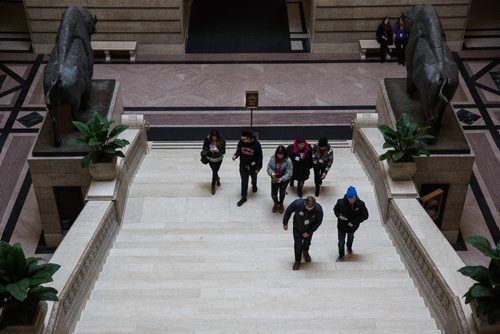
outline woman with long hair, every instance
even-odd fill
[[[377,28],[376,37],[377,40],[380,45],[380,59],[381,63],[384,63],[386,58],[386,54],[390,55],[390,51],[387,45],[392,45],[393,42],[392,37],[393,37],[390,24],[389,17],[385,17]]]
[[[267,173],[271,178],[271,196],[274,202],[272,212],[284,213],[284,208],[283,203],[290,178],[293,172],[292,161],[288,158],[287,149],[281,145],[277,147],[275,153],[270,158],[267,169]],[[278,189],[279,191],[279,199],[278,196]]]
[[[226,142],[224,138],[219,134],[218,130],[212,129],[208,136],[205,138],[203,146],[203,153],[205,153],[209,164],[212,171],[211,194],[214,195],[216,191],[216,184],[219,188],[221,185],[220,178],[218,172],[222,163],[223,157],[225,153],[226,147]]]

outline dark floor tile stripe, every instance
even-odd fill
[[[24,179],[20,190],[18,194],[12,210],[10,214],[1,238],[2,241],[9,242],[15,229],[25,202],[29,192],[32,182],[31,176],[28,170]]]
[[[293,60],[221,60],[217,61],[201,60],[158,61],[160,60],[152,61],[143,61],[137,60],[132,63],[126,60],[113,60],[109,63],[102,60],[96,60],[94,64],[118,64],[141,65],[160,65],[164,64],[168,65],[177,64],[181,65],[190,64],[201,64],[199,65],[208,64],[334,64],[353,63],[351,64],[360,63],[377,63],[381,62],[377,59],[355,60],[357,59],[338,59],[334,60],[324,59],[295,59]],[[394,59],[386,62],[394,62],[398,61]]]
[[[21,89],[23,87],[21,86],[17,86],[15,87],[14,87],[1,93],[0,94],[0,98],[1,98],[8,95],[13,93]]]
[[[476,87],[477,87],[481,89],[489,92],[490,93],[500,96],[500,92],[497,90],[490,87],[484,85],[477,82],[475,83]]]
[[[1,70],[6,74],[12,78],[20,84],[23,84],[25,80],[16,73],[6,66],[5,66],[2,61],[0,64],[0,70]]]
[[[183,111],[187,112],[200,111],[244,111],[249,110],[242,106],[221,106],[199,107],[168,107],[124,107],[124,111],[131,112],[163,111],[177,111],[175,112]],[[262,106],[253,111],[288,111],[315,110],[375,110],[377,106],[371,105],[362,105],[358,106],[348,105],[339,105],[335,106]]]
[[[476,104],[486,126],[496,144],[497,148],[500,148],[500,137],[490,116],[478,92],[474,83],[471,79],[467,71],[463,62],[460,58],[457,53],[453,53],[454,57],[457,64],[460,72],[466,84],[473,99]]]
[[[471,188],[478,204],[486,224],[491,235],[496,245],[500,240],[500,231],[497,225],[489,207],[479,184],[476,178],[474,173],[472,173],[470,183]]]
[[[303,7],[303,3],[301,2],[299,2],[299,10],[301,23],[301,27],[302,31],[301,33],[307,33],[307,28],[306,23],[305,12]]]
[[[500,59],[495,59],[485,66],[480,70],[470,77],[471,80],[476,81],[484,75],[491,71],[494,68],[500,63]]]
[[[36,75],[40,67],[41,61],[42,63],[43,56],[39,55],[34,63],[31,68],[27,78],[22,84],[22,88],[20,93],[5,125],[0,135],[0,152],[2,151],[5,144],[7,138],[18,116],[18,114],[22,106],[31,86]]]
[[[253,130],[259,132],[259,138],[265,140],[282,140],[285,142],[290,142],[298,135],[302,135],[309,139],[316,139],[322,137],[326,137],[332,140],[348,140],[352,139],[352,130],[350,126],[298,126],[263,127],[254,127]],[[151,127],[148,132],[148,141],[195,141],[200,140],[206,137],[212,127]],[[221,134],[228,140],[235,140],[239,139],[242,130],[249,127],[217,127]]]

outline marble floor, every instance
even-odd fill
[[[394,61],[380,64],[375,57],[362,62],[357,54],[325,54],[291,53],[283,54],[139,55],[135,64],[119,58],[108,64],[98,57],[94,71],[96,79],[117,79],[122,86],[126,114],[142,113],[151,125],[149,136],[150,141],[173,140],[201,140],[211,127],[219,127],[228,139],[236,139],[240,128],[250,125],[250,113],[243,107],[244,91],[259,90],[260,106],[254,113],[253,122],[269,140],[276,134],[286,144],[299,132],[314,138],[320,133],[336,139],[351,139],[349,125],[356,113],[374,113],[378,81],[385,77],[403,78],[406,70]],[[21,243],[29,254],[49,259],[53,250],[44,246],[39,216],[26,160],[46,113],[44,105],[42,79],[47,57],[34,54],[27,48],[14,49],[2,46],[0,50],[0,185],[0,228],[2,240]],[[483,25],[479,17],[473,15],[470,21],[475,24],[465,34],[473,43],[454,55],[460,70],[460,86],[452,102],[471,146],[477,156],[461,223],[462,236],[480,234],[497,243],[500,239],[500,184],[497,174],[500,169],[499,139],[500,121],[500,48],[480,43],[489,34],[488,43],[497,38],[500,27]],[[460,241],[455,248],[466,263],[484,263],[485,259]],[[26,43],[26,30],[21,28],[0,31],[0,41]],[[294,22],[291,33],[300,33],[298,24]]]

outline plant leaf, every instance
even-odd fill
[[[90,164],[92,160],[91,154],[89,153],[80,160],[81,167],[83,168],[87,168]]]
[[[480,284],[476,284],[472,289],[471,292],[471,296],[476,298],[487,297],[495,297],[493,290]]]
[[[112,130],[109,135],[109,138],[113,138],[124,131],[128,128],[128,125],[120,124],[116,126],[115,126]]]
[[[26,299],[28,290],[29,288],[29,278],[25,278],[17,282],[9,284],[6,286],[6,290],[16,299],[22,302]]]
[[[39,300],[58,301],[58,299],[57,295],[58,291],[56,289],[49,287],[38,286],[29,290],[29,293],[30,297],[35,297],[41,299]]]
[[[497,251],[491,248],[489,241],[485,238],[481,236],[475,235],[477,236],[471,236],[464,238],[465,241],[473,246],[481,252],[486,256],[500,260],[500,258]]]
[[[476,281],[480,282],[484,284],[493,284],[495,280],[494,276],[493,276],[487,268],[483,266],[467,266],[460,268],[458,271],[464,275],[469,277]]]
[[[16,281],[23,277],[26,270],[26,259],[23,250],[18,242],[10,247],[10,249],[7,255],[6,260],[5,266],[6,271],[12,273],[15,282]]]
[[[78,121],[74,121],[72,122],[77,129],[85,135],[91,137],[92,135],[92,133],[90,127],[86,124]]]

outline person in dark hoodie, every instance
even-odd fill
[[[358,198],[356,190],[353,186],[349,186],[345,195],[342,199],[339,199],[334,207],[334,212],[338,220],[337,229],[338,227],[338,241],[339,255],[337,259],[337,263],[343,261],[345,251],[346,235],[347,237],[347,249],[349,254],[352,254],[352,246],[354,238],[354,234],[362,222],[368,219],[368,211],[365,205],[365,203]]]
[[[205,139],[203,145],[203,152],[205,152],[208,162],[212,171],[211,194],[214,195],[216,191],[215,185],[219,187],[221,186],[220,179],[218,172],[222,163],[223,157],[225,153],[226,146],[226,142],[224,138],[219,134],[218,130],[212,129],[208,136]]]
[[[297,180],[297,193],[299,197],[303,197],[303,190],[304,183],[309,177],[310,173],[310,169],[312,165],[312,159],[311,148],[309,144],[305,141],[303,136],[299,136],[294,140],[293,144],[287,147],[288,155],[292,161],[293,167],[293,172],[290,185],[292,187],[294,187],[294,180]]]
[[[320,192],[320,187],[324,178],[325,178],[333,163],[334,156],[333,154],[333,150],[329,144],[326,137],[321,137],[323,138],[319,138],[318,144],[312,145],[312,160],[314,173],[315,191],[315,196],[319,196]]]
[[[257,184],[257,175],[262,168],[263,160],[263,155],[261,146],[258,140],[255,139],[249,131],[243,131],[239,140],[236,151],[232,158],[233,161],[240,157],[240,163],[239,168],[241,179],[241,199],[237,202],[237,206],[241,206],[247,201],[248,181],[249,177],[251,177],[252,183],[252,190],[254,193],[258,191]]]
[[[316,199],[312,196],[309,196],[304,199],[298,199],[292,202],[286,209],[283,219],[283,229],[288,231],[288,222],[292,213],[294,213],[293,222],[294,249],[295,259],[293,266],[293,270],[299,270],[302,257],[303,255],[305,262],[311,262],[311,258],[309,254],[309,250],[313,234],[317,230],[321,224],[323,219],[323,211],[320,204],[316,203]]]

